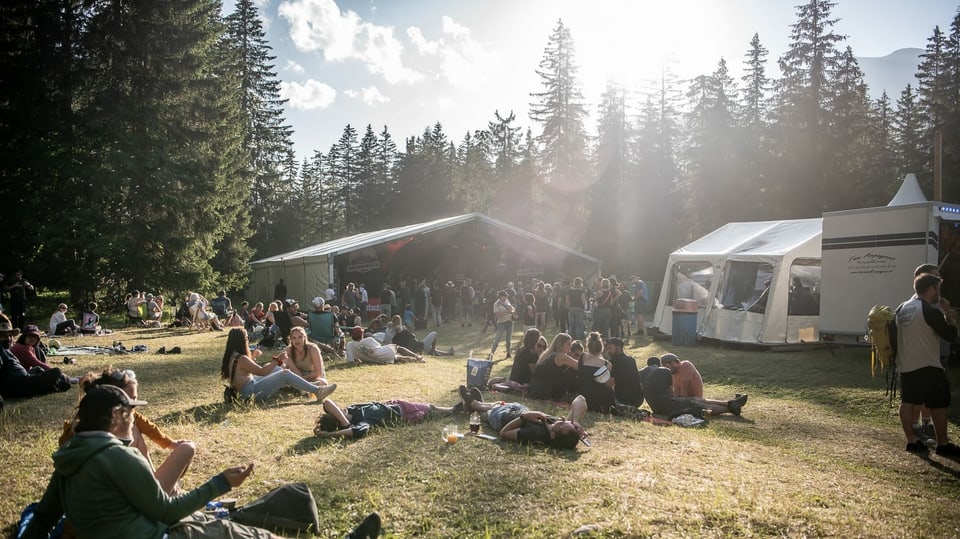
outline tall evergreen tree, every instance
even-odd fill
[[[537,140],[541,147],[541,163],[547,205],[558,210],[549,215],[555,215],[555,222],[547,223],[547,228],[555,231],[551,236],[568,242],[579,237],[583,229],[577,223],[585,217],[584,200],[587,190],[591,184],[587,151],[587,137],[583,123],[587,114],[577,75],[574,44],[569,28],[560,20],[550,36],[537,72],[544,90],[529,94],[537,101],[531,104],[530,119],[542,125],[543,129]]]
[[[457,164],[454,183],[454,195],[455,205],[467,212],[486,212],[488,203],[491,197],[491,192],[495,185],[494,180],[493,167],[490,160],[490,134],[486,131],[479,130],[471,134],[467,133],[463,141],[457,150]]]
[[[830,201],[835,185],[831,170],[828,106],[833,90],[831,77],[837,68],[839,59],[836,46],[847,37],[836,33],[832,30],[838,19],[832,18],[830,12],[835,3],[828,0],[809,0],[797,7],[797,22],[792,25],[788,49],[779,62],[782,75],[777,85],[778,101],[775,113],[776,154],[781,157],[778,163],[785,184],[778,196],[781,200],[780,216],[807,217],[820,214]]]
[[[883,205],[889,200],[899,186],[897,174],[897,160],[898,156],[894,124],[895,114],[886,91],[873,103],[870,114],[870,126],[867,140],[873,156],[865,163],[864,170],[869,183],[878,192],[876,200],[877,205]]]
[[[279,97],[279,80],[274,70],[272,50],[266,40],[260,15],[252,0],[238,0],[232,13],[225,18],[231,55],[228,69],[239,80],[241,96],[239,103],[244,123],[244,147],[248,155],[248,163],[237,179],[250,187],[250,214],[254,235],[250,242],[258,255],[276,254],[276,236],[285,232],[274,225],[274,220],[278,210],[292,195],[291,185],[283,183],[285,163],[292,152],[291,130],[283,116],[283,106],[287,101]]]
[[[826,138],[830,141],[827,151],[830,158],[828,176],[832,178],[833,185],[822,204],[825,210],[835,210],[877,205],[884,203],[882,196],[887,180],[872,175],[868,169],[876,162],[878,149],[872,145],[876,141],[871,138],[871,105],[861,70],[851,48],[847,47],[838,57],[837,69],[832,78],[832,90],[826,109],[829,122]],[[842,190],[836,188],[841,183],[847,187]]]
[[[733,142],[738,148],[737,153],[740,159],[740,168],[742,192],[747,194],[741,206],[744,212],[742,219],[756,219],[760,220],[773,218],[771,201],[773,193],[778,189],[778,184],[772,180],[772,175],[768,173],[771,159],[770,130],[772,97],[771,92],[772,82],[766,73],[768,49],[761,44],[758,34],[753,34],[743,64],[739,107],[740,113],[741,135]]]
[[[897,102],[897,107],[893,122],[894,135],[897,154],[898,169],[897,174],[898,179],[909,173],[915,174],[921,186],[927,186],[927,193],[931,193],[932,175],[931,162],[929,154],[925,152],[923,115],[912,87],[909,83],[902,92]]]
[[[332,193],[335,198],[334,212],[341,216],[343,226],[342,233],[346,235],[351,235],[360,231],[360,213],[362,209],[362,204],[357,191],[359,163],[358,159],[359,147],[356,130],[348,124],[344,129],[340,138],[328,153],[326,167]]]

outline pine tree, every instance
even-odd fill
[[[923,115],[912,87],[909,83],[902,92],[897,102],[897,108],[893,121],[893,127],[898,163],[897,178],[902,178],[907,174],[911,173],[915,174],[920,185],[928,187],[926,192],[931,193],[932,177],[931,161],[929,154],[925,151]]]
[[[883,202],[881,195],[887,182],[871,175],[868,169],[876,159],[876,147],[872,147],[870,111],[871,107],[862,73],[852,49],[848,47],[838,57],[837,69],[832,78],[832,91],[825,110],[830,121],[826,135],[830,143],[826,149],[830,158],[828,176],[832,181],[831,196],[825,197],[822,205],[826,211],[878,205]],[[838,189],[837,185],[845,185],[844,189]]]
[[[883,205],[891,198],[899,184],[897,176],[897,150],[894,123],[895,114],[885,90],[873,104],[870,113],[870,127],[868,131],[868,142],[872,155],[865,165],[864,170],[868,185],[874,186],[873,190],[878,192],[874,199],[876,205]]]
[[[455,177],[454,204],[467,212],[486,212],[494,182],[493,168],[490,161],[490,141],[488,132],[478,130],[473,134],[467,133],[457,151],[457,164]]]
[[[587,154],[587,138],[583,124],[586,112],[578,80],[573,39],[569,30],[560,20],[548,40],[544,55],[536,72],[543,86],[543,91],[529,94],[538,101],[531,104],[530,118],[542,125],[543,131],[537,140],[541,147],[541,166],[543,174],[546,204],[559,211],[549,213],[555,222],[545,223],[547,229],[556,231],[550,235],[555,239],[569,240],[579,237],[582,228],[577,223],[586,216],[582,201],[591,183]]]
[[[791,39],[787,51],[779,60],[782,75],[777,85],[778,99],[775,116],[776,153],[782,157],[778,164],[785,188],[776,195],[781,201],[778,214],[782,216],[807,217],[820,214],[830,202],[836,185],[830,171],[831,167],[828,104],[833,92],[831,75],[837,70],[839,56],[835,46],[847,38],[832,31],[837,19],[831,18],[830,11],[836,3],[826,0],[810,0],[796,8],[798,21],[791,26]]]
[[[274,229],[274,216],[284,201],[291,196],[290,185],[281,183],[285,163],[292,152],[291,130],[283,117],[283,106],[287,101],[279,97],[279,80],[272,64],[275,59],[265,38],[262,22],[257,9],[252,0],[238,0],[232,13],[225,18],[231,55],[228,69],[239,81],[241,94],[240,111],[244,120],[244,147],[248,155],[248,166],[243,169],[238,179],[248,185],[250,190],[250,213],[254,235],[250,242],[258,255],[274,254],[276,237],[286,232]]]
[[[358,159],[359,145],[356,131],[349,123],[344,129],[340,139],[328,152],[326,169],[330,184],[331,193],[335,201],[332,210],[339,215],[343,225],[342,234],[347,235],[355,234],[360,231],[359,215],[362,210],[362,204],[357,192],[358,180]]]
[[[737,153],[740,159],[741,191],[747,195],[740,207],[744,214],[735,220],[760,220],[773,218],[771,199],[778,185],[770,180],[772,175],[767,172],[770,168],[771,155],[770,140],[771,105],[772,101],[771,90],[772,82],[766,74],[768,49],[761,44],[758,33],[753,35],[743,63],[744,74],[741,78],[739,110],[740,114],[741,136],[734,141],[738,148]]]
[[[751,132],[757,133],[768,126],[770,113],[769,106],[770,81],[766,74],[766,59],[769,51],[761,44],[758,34],[754,34],[749,44],[750,48],[745,55],[744,68],[744,73],[741,78],[740,107],[742,114],[741,124]],[[758,137],[754,136],[753,140],[759,143]]]
[[[731,210],[741,205],[752,194],[742,191],[743,185],[740,180],[738,148],[734,142],[741,137],[737,125],[736,87],[729,73],[725,60],[721,59],[715,72],[708,76],[695,77],[687,94],[690,104],[686,128],[688,139],[685,155],[687,192],[692,194],[692,213],[697,219],[696,229],[705,231],[712,230],[735,218]]]
[[[248,187],[233,180],[243,162],[236,79],[221,66],[224,29],[219,22],[219,3],[213,0],[161,0],[132,3],[116,0],[98,5],[99,10],[92,14],[84,38],[85,100],[77,112],[89,129],[86,135],[98,152],[88,174],[103,182],[105,211],[102,217],[113,226],[100,240],[113,247],[113,275],[137,288],[159,290],[212,289],[239,285],[248,272],[244,266],[250,254],[244,243],[250,231],[244,220]]]

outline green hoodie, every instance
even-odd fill
[[[53,454],[55,470],[33,518],[24,535],[26,539],[47,538],[51,530],[65,512],[80,538],[117,539],[141,538],[146,539],[161,539],[169,526],[202,507],[209,501],[229,491],[230,485],[223,474],[219,474],[194,490],[175,497],[168,496],[157,481],[148,463],[135,448],[126,447],[128,443],[106,432],[83,432],[77,434],[66,444]]]

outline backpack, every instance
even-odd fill
[[[275,530],[284,530],[290,532],[317,532],[319,528],[319,518],[314,496],[307,485],[301,482],[285,484],[269,492],[260,498],[238,509],[231,514],[230,519],[241,524]]]

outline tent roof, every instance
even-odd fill
[[[431,221],[364,233],[337,239],[251,262],[252,265],[309,257],[347,253],[412,235],[432,232],[456,226],[473,221],[481,222],[529,239],[537,241],[594,263],[600,263],[597,259],[517,227],[479,213],[471,213]]]
[[[782,255],[820,235],[822,231],[822,218],[792,220],[729,223],[674,252],[673,255],[718,255],[723,254],[732,255],[737,254]]]
[[[920,187],[915,174],[907,174],[904,178],[899,190],[886,206],[898,206],[911,204],[928,202]]]

